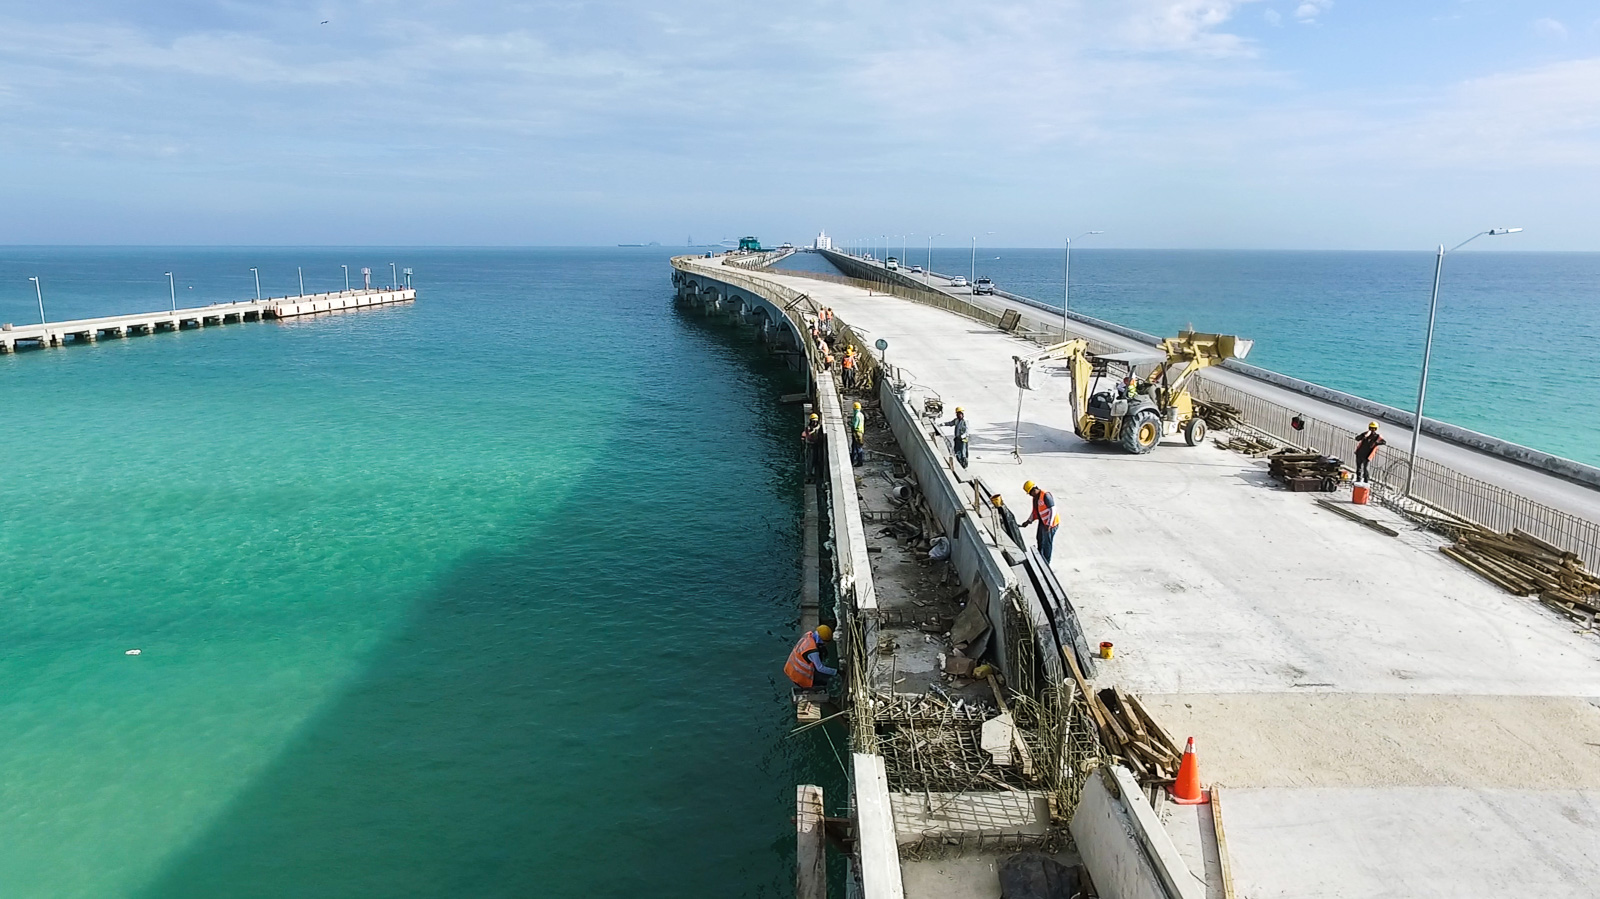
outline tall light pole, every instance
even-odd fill
[[[41,318],[41,324],[46,324],[46,320],[42,296],[42,289],[39,277],[33,276],[28,279],[35,284]]]
[[[297,273],[299,280],[299,296],[305,296],[303,276],[303,268],[298,266],[297,267]]]
[[[976,235],[972,239],[972,251],[971,268],[969,274],[970,275],[968,284],[969,288],[969,293],[975,291],[975,282],[976,278],[975,274],[976,248]],[[992,235],[996,232],[988,231],[985,235]]]
[[[944,236],[943,232],[935,235],[930,235],[928,239],[927,264],[924,272],[925,276],[925,284],[931,284],[931,251],[933,239],[938,236]]]
[[[391,289],[398,287],[399,279],[396,264],[392,262],[391,265],[392,274],[391,285]]]
[[[348,265],[341,265],[344,274],[345,288],[346,293],[350,291],[349,272]]]
[[[261,299],[261,290],[259,280],[259,270],[255,267],[251,267],[250,270],[254,274],[257,298],[258,303]]]
[[[175,280],[172,272],[169,271],[164,273],[169,279],[169,289],[171,296],[171,308],[174,313],[176,308],[175,297]]]
[[[1068,314],[1070,295],[1070,248],[1073,240],[1092,235],[1103,234],[1103,231],[1093,230],[1065,240],[1064,267],[1063,334],[1065,340],[1068,329]]]
[[[1446,254],[1458,250],[1479,237],[1487,235],[1496,236],[1521,232],[1523,228],[1493,228],[1473,235],[1448,251],[1441,243],[1438,249],[1421,373],[1409,455],[1407,476],[1405,486],[1405,496],[1411,496],[1420,432],[1422,427],[1424,406],[1431,354],[1442,265]]]

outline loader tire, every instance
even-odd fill
[[[1204,419],[1197,416],[1191,419],[1185,427],[1184,434],[1186,444],[1192,447],[1202,445],[1207,435],[1208,427]]]
[[[1146,409],[1137,413],[1124,423],[1119,443],[1127,452],[1135,454],[1146,454],[1160,442],[1162,435],[1161,418],[1152,410]]]

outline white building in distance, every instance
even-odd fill
[[[813,248],[820,250],[833,250],[833,245],[832,240],[827,236],[825,232],[820,232],[815,240]]]

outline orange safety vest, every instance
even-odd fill
[[[843,367],[846,369],[853,369],[855,366],[856,357],[853,355],[846,355],[843,360]]]
[[[806,656],[811,652],[820,648],[821,644],[814,630],[808,630],[799,640],[792,651],[784,667],[786,675],[799,687],[809,689],[815,685],[815,667]]]
[[[1042,527],[1053,528],[1059,524],[1059,517],[1051,506],[1046,504],[1046,499],[1053,496],[1047,491],[1041,490],[1034,498],[1034,515]]]

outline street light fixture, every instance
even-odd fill
[[[349,273],[349,269],[348,265],[341,265],[344,274],[345,288],[346,293],[350,291]]]
[[[297,265],[297,274],[299,281],[299,296],[303,297],[305,295],[303,275],[303,268]]]
[[[1084,233],[1074,238],[1067,238],[1065,242],[1064,263],[1063,337],[1065,339],[1068,328],[1068,314],[1070,295],[1070,249],[1072,241],[1091,235],[1103,234],[1105,232],[1098,230],[1092,230]]]
[[[172,272],[169,271],[164,273],[169,279],[169,289],[171,296],[171,308],[174,313],[176,308],[175,297],[175,280]]]
[[[1425,397],[1431,358],[1431,348],[1433,340],[1442,264],[1447,253],[1456,251],[1481,236],[1498,236],[1521,232],[1522,228],[1493,228],[1473,235],[1449,250],[1441,244],[1438,249],[1421,373],[1408,462],[1408,468],[1404,492],[1407,497],[1411,496],[1420,433],[1422,426]]]
[[[255,267],[251,267],[250,270],[254,274],[257,298],[258,303],[262,299],[261,294],[261,290],[259,280],[259,270]]]
[[[928,240],[927,264],[924,271],[925,277],[925,284],[931,284],[931,251],[933,239],[938,236],[945,236],[942,232],[938,234],[930,235]]]
[[[39,278],[35,276],[31,276],[29,280],[35,283],[41,318],[41,324],[46,324],[46,320],[42,296],[42,289]]]
[[[975,264],[976,258],[975,254],[976,246],[976,235],[971,238],[972,244],[972,253],[969,282],[969,293],[975,290]],[[996,232],[988,231],[985,235],[991,235]]]
[[[392,262],[391,265],[392,276],[391,283],[391,289],[397,288],[399,283],[399,278],[396,264]]]

